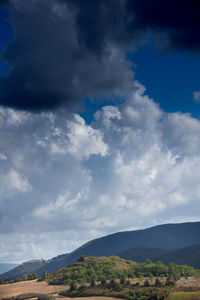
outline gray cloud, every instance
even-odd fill
[[[199,136],[200,125],[199,121],[186,114],[177,113],[167,114],[161,110],[157,104],[145,94],[144,88],[138,82],[123,104],[116,106],[105,106],[100,110],[96,112],[94,121],[88,126],[78,114],[74,114],[42,113],[32,114],[4,108],[0,110],[1,129],[0,136],[1,170],[0,205],[2,212],[2,221],[0,226],[1,250],[1,260],[6,261],[12,256],[12,261],[22,261],[26,259],[37,257],[50,257],[60,253],[66,253],[87,240],[116,231],[148,226],[164,222],[198,220],[200,186],[199,181],[200,164],[199,154],[200,140]],[[18,250],[13,257],[13,247]]]
[[[60,106],[75,107],[75,100],[101,95],[110,97],[114,94],[120,95],[120,90],[129,90],[134,75],[130,69],[130,62],[125,61],[124,45],[120,43],[122,32],[122,23],[121,15],[123,10],[122,1],[115,1],[111,4],[104,1],[96,1],[91,5],[90,0],[84,7],[76,1],[41,0],[37,1],[11,0],[10,5],[10,21],[14,29],[15,36],[13,42],[5,49],[3,56],[13,68],[9,77],[1,79],[0,84],[1,95],[0,101],[2,105],[29,110],[50,110]]]
[[[10,76],[0,80],[0,105],[33,111],[52,110],[59,107],[64,107],[68,109],[75,109],[78,100],[88,97],[113,97],[113,95],[120,97],[130,90],[134,74],[131,69],[132,63],[126,59],[126,51],[133,51],[139,43],[153,36],[159,42],[161,48],[165,50],[172,50],[177,49],[185,51],[199,52],[200,47],[199,32],[200,28],[199,5],[196,1],[167,1],[164,5],[156,0],[152,2],[145,0],[140,1],[136,0],[107,0],[86,1],[76,0],[29,0],[11,0],[2,2],[2,4],[8,3],[10,11],[10,21],[13,27],[15,36],[2,55],[12,67]]]

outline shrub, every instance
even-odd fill
[[[150,284],[149,280],[146,279],[144,283],[145,288],[146,287],[149,287],[150,285]]]

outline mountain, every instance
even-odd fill
[[[150,259],[155,262],[160,260],[165,264],[174,263],[180,265],[187,265],[195,267],[200,269],[200,244],[196,245],[182,248],[177,250],[171,251],[166,250],[162,249],[152,248],[139,247],[126,250],[117,254],[119,257],[137,262],[144,262],[146,259]]]
[[[104,237],[93,240],[87,243],[68,254],[64,254],[56,257],[48,261],[43,265],[36,268],[34,272],[39,276],[44,268],[48,272],[52,272],[57,270],[65,266],[70,263],[75,262],[80,256],[84,254],[90,256],[109,256],[116,255],[121,252],[133,248],[141,247],[144,248],[158,248],[170,251],[173,251],[178,249],[195,245],[200,243],[200,222],[192,222],[194,223],[171,224],[166,224],[140,230],[128,231],[115,233]],[[6,278],[5,275],[9,279],[11,273],[3,274],[3,277]]]
[[[189,247],[185,247],[181,249],[176,250],[165,254],[166,255],[157,256],[156,260],[161,260],[166,264],[173,263],[181,265],[189,265],[200,269],[200,244],[198,245],[191,246]]]
[[[153,227],[147,229],[139,230],[132,231],[120,232],[90,241],[72,252],[68,254],[62,256],[62,262],[63,266],[69,263],[75,262],[82,254],[99,257],[100,256],[109,256],[116,255],[119,253],[128,249],[139,247],[158,248],[171,251],[185,247],[194,245],[200,243],[200,222],[196,222],[192,223],[172,224],[166,224]],[[53,264],[52,259],[45,267],[48,272],[56,271],[56,264],[52,265]]]
[[[3,279],[7,279],[12,280],[17,278],[21,278],[24,274],[29,273],[37,273],[38,269],[39,269],[46,265],[47,261],[45,260],[42,259],[38,260],[31,260],[23,263],[11,270],[5,273],[0,275],[0,278]]]
[[[8,263],[0,263],[0,274],[2,274],[16,267],[17,265],[18,264]]]
[[[157,258],[169,254],[167,253],[171,253],[167,250],[158,248],[138,247],[134,248],[132,248],[121,252],[117,254],[120,257],[124,259],[131,260],[137,262],[143,262],[147,259],[154,261],[158,260]]]

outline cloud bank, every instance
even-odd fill
[[[0,105],[32,111],[52,110],[61,107],[71,110],[75,108],[78,100],[88,97],[120,97],[131,90],[134,73],[131,69],[132,62],[127,60],[126,55],[127,51],[132,51],[141,43],[153,36],[161,50],[173,50],[180,49],[184,51],[199,52],[200,48],[200,40],[199,36],[200,26],[200,9],[198,1],[168,1],[164,4],[157,0],[152,1],[144,0],[98,0],[94,1],[90,0],[83,1],[79,0],[10,0],[1,2],[3,6],[7,3],[10,13],[10,22],[14,31],[14,38],[4,51],[3,56],[12,68],[9,76],[0,80]]]
[[[88,125],[80,115],[76,114],[39,113],[35,114],[15,111],[11,109],[1,108],[0,113],[0,148],[1,170],[0,205],[2,212],[2,220],[0,226],[0,244],[1,261],[14,261],[18,262],[37,257],[51,257],[58,254],[69,252],[82,243],[89,240],[115,231],[139,228],[172,221],[186,221],[199,219],[199,208],[200,186],[199,182],[200,162],[199,152],[200,142],[200,122],[188,114],[176,113],[168,114],[161,110],[157,104],[145,94],[145,88],[136,82],[134,88],[124,103],[117,106],[105,106],[96,112],[92,123]]]

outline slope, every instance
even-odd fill
[[[120,257],[125,259],[130,260],[137,262],[143,262],[147,259],[149,259],[153,261],[156,261],[158,257],[162,257],[163,256],[168,254],[166,253],[171,253],[167,250],[158,248],[140,247],[135,247],[137,248],[132,248],[121,252],[117,254]]]
[[[0,263],[0,274],[2,274],[9,271],[10,270],[18,266],[16,265],[18,264],[8,263]]]
[[[176,250],[168,253],[167,254],[155,257],[156,260],[161,260],[166,264],[173,263],[183,265],[189,265],[200,269],[200,244],[198,245],[191,246],[189,247],[185,247],[181,249]]]

